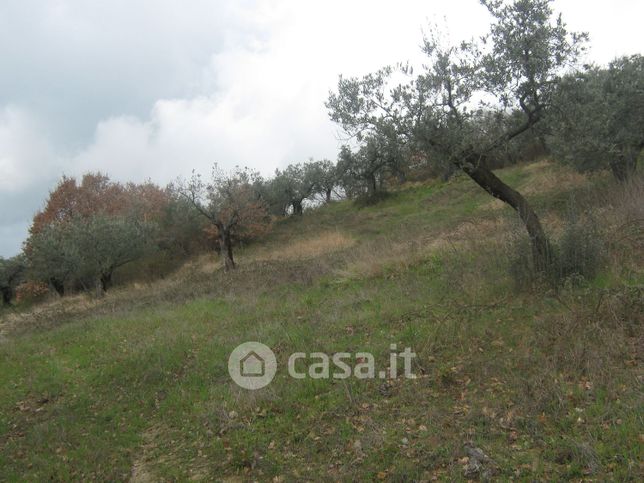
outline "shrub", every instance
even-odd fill
[[[579,285],[585,281],[592,280],[598,273],[605,261],[604,252],[605,246],[602,235],[591,213],[581,217],[576,214],[573,201],[571,202],[568,217],[562,234],[558,240],[554,241],[551,245],[553,251],[551,263],[545,271],[539,271],[535,268],[531,254],[530,243],[526,236],[514,236],[510,243],[510,258],[509,269],[516,289],[521,290],[531,289],[538,285],[546,285],[552,288],[557,289],[566,284]]]
[[[354,201],[356,207],[361,208],[372,206],[384,201],[392,196],[392,194],[386,191],[379,191],[373,194],[362,194],[356,197],[355,202]]]
[[[556,282],[560,282],[570,279],[582,279],[589,280],[595,277],[603,262],[603,252],[604,244],[595,221],[591,216],[584,220],[579,219],[573,212],[567,223],[563,234],[559,240],[555,266],[556,272],[552,274]]]
[[[525,291],[530,289],[541,279],[536,272],[533,262],[530,243],[525,235],[522,236],[515,232],[511,238],[508,249],[509,257],[509,271],[517,291]]]
[[[46,283],[29,280],[18,286],[16,290],[16,302],[23,304],[30,304],[38,302],[44,299],[49,293],[49,289]]]

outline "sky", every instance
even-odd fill
[[[340,75],[357,76],[400,61],[422,64],[422,30],[436,23],[456,41],[484,34],[491,18],[477,0],[305,0],[0,0],[0,257],[18,254],[32,219],[62,175],[77,176],[98,170],[119,181],[153,181],[163,185],[195,170],[207,174],[214,161],[223,167],[248,166],[268,175],[287,164],[313,159],[335,159],[341,142],[339,129],[329,119],[324,103]],[[616,56],[644,52],[644,37],[639,33],[644,12],[644,2],[633,0],[556,0],[554,6],[573,31],[589,31],[591,42],[587,60],[605,64]]]

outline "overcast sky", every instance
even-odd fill
[[[279,167],[313,157],[335,159],[338,147],[337,129],[328,119],[323,103],[340,75],[360,75],[397,61],[421,62],[421,30],[431,22],[447,26],[454,41],[484,33],[490,16],[475,0],[428,1],[313,0],[0,0],[0,257],[18,253],[32,217],[61,176],[100,170],[121,181],[151,180],[164,184],[195,169],[206,173],[214,161],[224,166],[247,165],[267,175]],[[570,28],[591,33],[590,61],[605,63],[618,55],[643,52],[641,21],[644,16],[644,2],[633,0],[594,1],[584,0],[556,0],[555,9],[562,12]]]

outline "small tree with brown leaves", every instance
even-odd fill
[[[101,173],[87,173],[79,180],[73,177],[63,176],[54,190],[50,192],[44,208],[34,216],[33,223],[30,229],[31,235],[36,235],[45,227],[53,223],[67,222],[75,217],[87,218],[96,214],[114,215],[121,214],[126,210],[127,200],[126,191],[122,185],[111,181],[108,176]]]
[[[219,249],[224,269],[228,272],[236,267],[233,255],[233,244],[240,239],[254,238],[266,232],[270,224],[267,208],[256,190],[258,173],[237,167],[230,173],[223,171],[216,164],[213,168],[210,180],[204,181],[201,175],[194,173],[188,181],[179,180],[173,188],[175,192],[190,202],[195,209],[211,223],[213,234],[217,237],[219,244]]]

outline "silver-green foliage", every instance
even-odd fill
[[[623,181],[629,178],[636,169],[638,158],[644,146],[644,58],[641,54],[617,59],[606,68],[591,66],[580,72],[566,77],[559,85],[555,95],[557,108],[550,116],[550,131],[549,143],[556,156],[563,162],[570,164],[582,172],[609,168],[618,180]]]
[[[30,267],[35,278],[60,286],[72,283],[88,286],[100,283],[103,290],[109,288],[114,270],[143,256],[154,248],[156,225],[124,217],[112,217],[105,215],[96,215],[88,218],[76,217],[66,223],[53,223],[31,238],[28,250]]]

